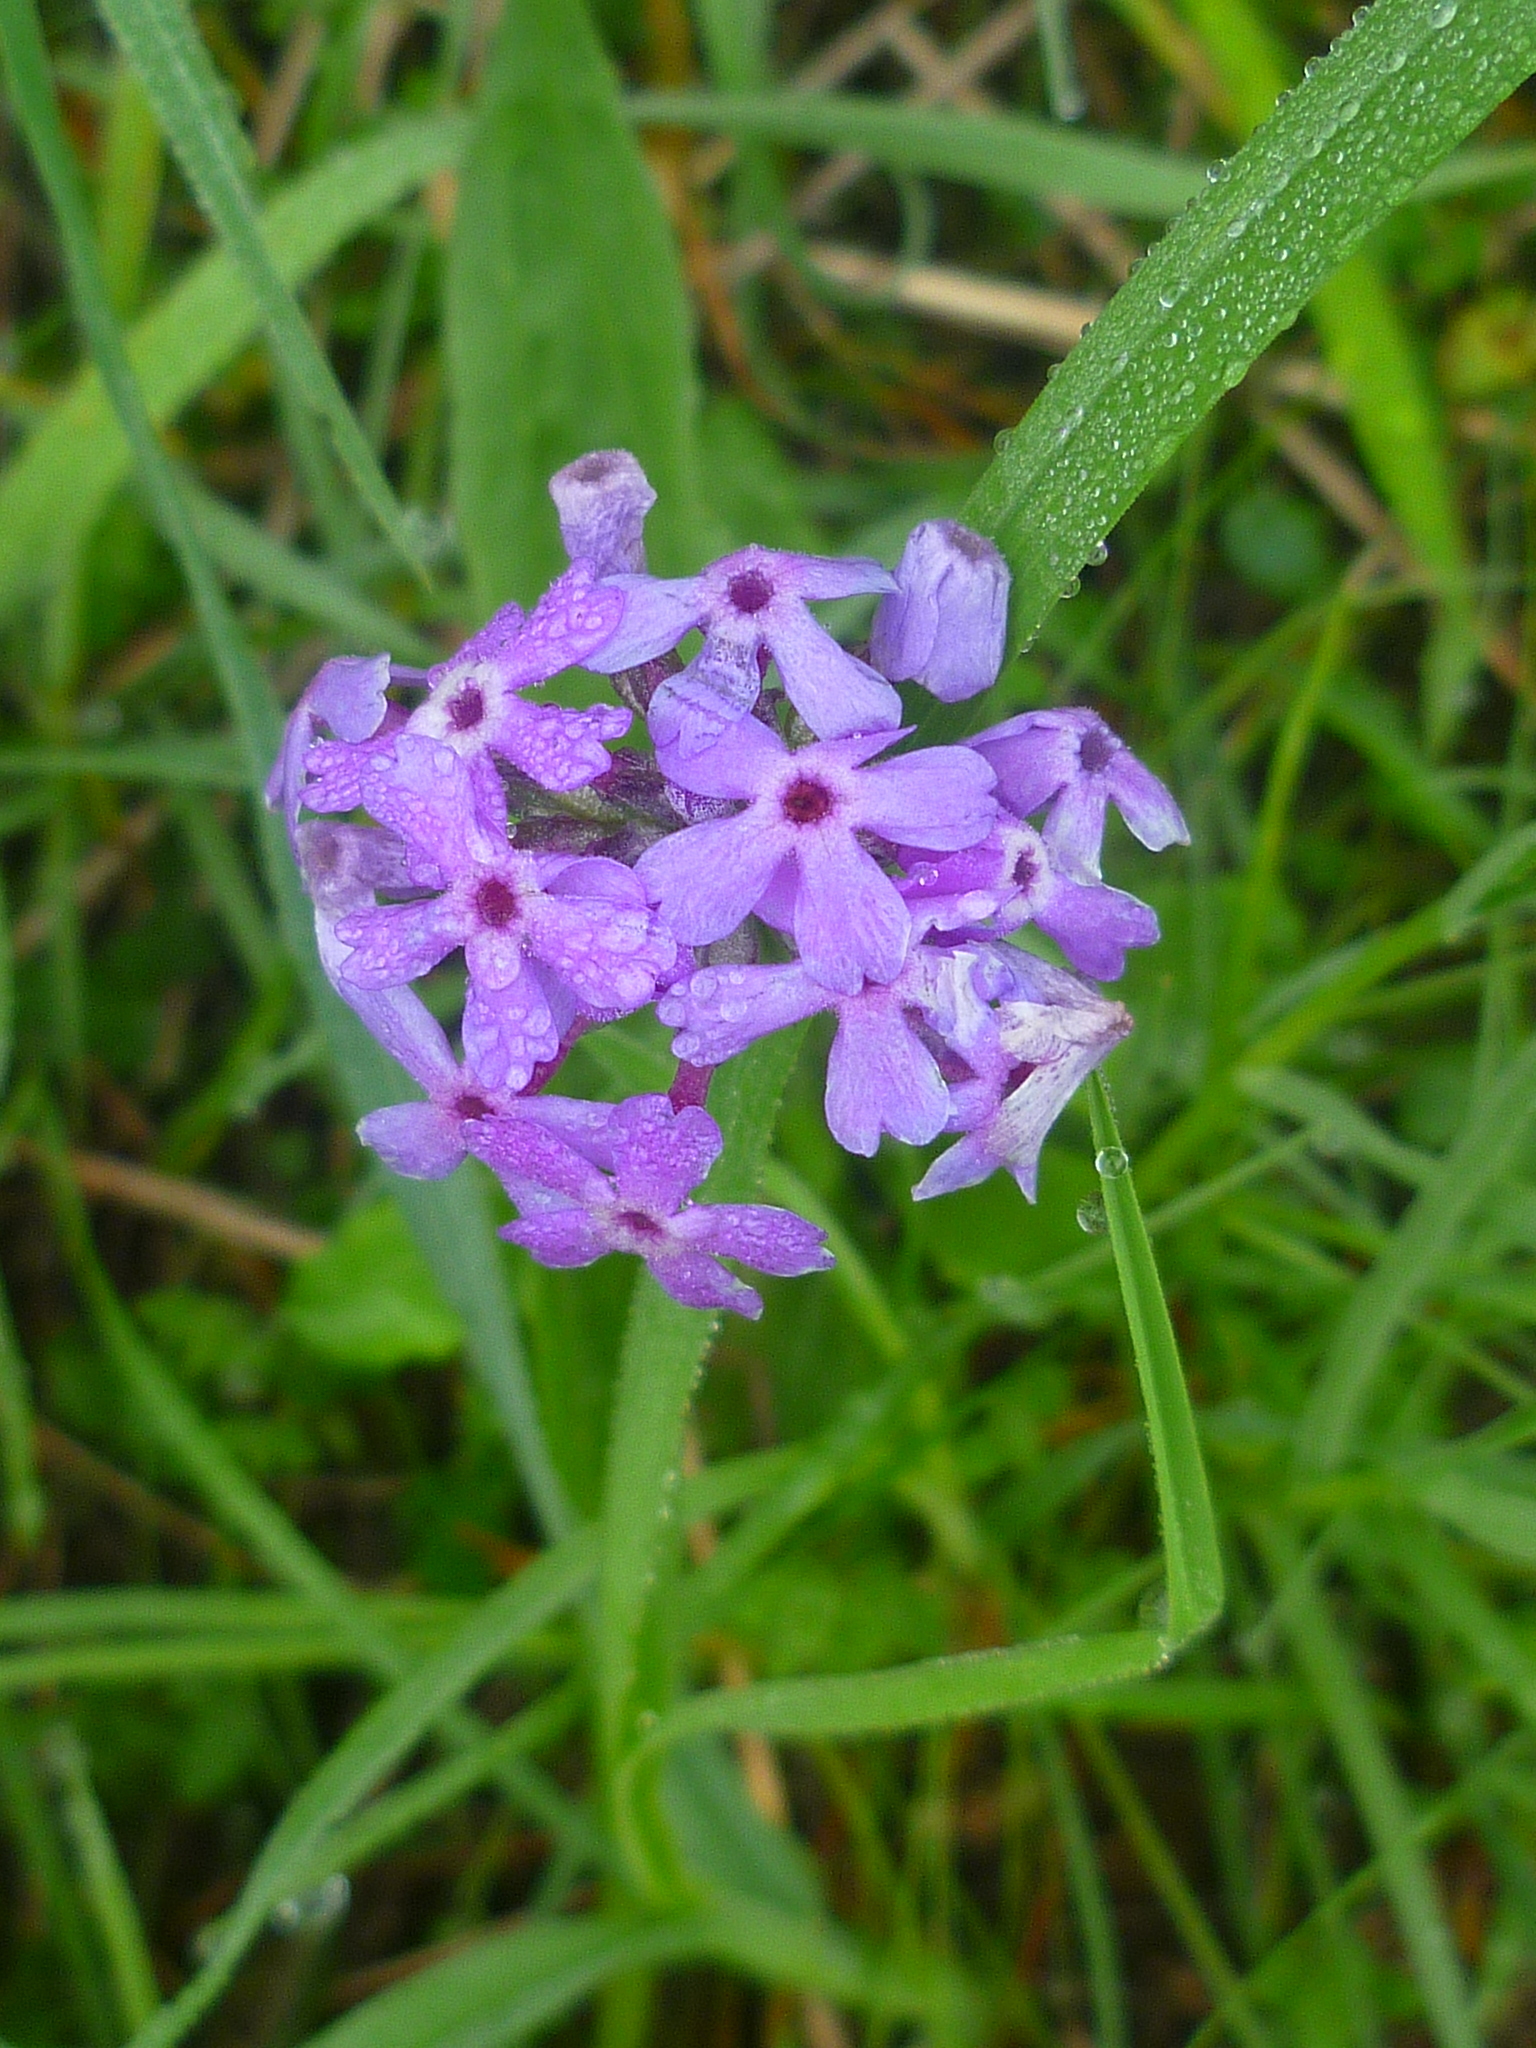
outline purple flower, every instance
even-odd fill
[[[321,728],[328,726],[339,742],[354,744],[369,741],[382,727],[389,707],[386,693],[392,674],[389,656],[383,654],[371,657],[343,656],[325,662],[295,704],[286,723],[282,743],[264,791],[267,807],[283,812],[296,859],[298,855],[298,815],[303,799],[308,756]]]
[[[613,1251],[638,1254],[667,1293],[692,1308],[728,1308],[755,1319],[763,1307],[758,1293],[718,1265],[723,1255],[775,1275],[792,1276],[831,1266],[821,1231],[789,1211],[756,1204],[695,1205],[686,1198],[710,1171],[722,1148],[721,1132],[707,1112],[695,1106],[675,1111],[665,1096],[641,1096],[614,1106],[602,1144],[603,1167],[527,1121],[493,1120],[474,1129],[471,1148],[497,1172],[523,1216],[500,1232],[549,1266],[579,1268]]]
[[[913,1190],[914,1199],[927,1199],[980,1182],[1001,1166],[1011,1172],[1027,1199],[1035,1200],[1040,1150],[1049,1130],[1082,1081],[1133,1027],[1129,1013],[1074,977],[1009,947],[995,946],[978,965],[975,994],[994,1000],[961,1006],[947,1042],[971,1070],[971,1081],[951,1087],[951,1128],[965,1133],[959,1143],[940,1156]]]
[[[487,1086],[515,1090],[525,1085],[538,1062],[555,1057],[562,1033],[579,1009],[599,1018],[621,1015],[648,1001],[677,954],[671,937],[658,926],[633,871],[612,860],[524,852],[508,845],[505,800],[495,768],[485,754],[467,761],[445,744],[415,735],[397,740],[392,760],[369,762],[361,778],[361,799],[371,814],[405,841],[409,884],[438,894],[352,910],[336,926],[337,941],[351,950],[338,971],[348,990],[384,990],[417,978],[462,945],[470,977],[463,1029],[466,1054]]]
[[[650,704],[649,721],[657,747],[673,748],[686,759],[702,751],[753,708],[769,656],[777,663],[786,693],[811,729],[824,740],[896,726],[901,716],[900,700],[887,681],[836,643],[806,609],[806,602],[891,590],[895,584],[879,563],[863,559],[834,560],[753,546],[721,559],[693,578],[666,580],[621,575],[611,582],[626,598],[625,618],[613,639],[589,664],[608,674],[640,665],[673,648],[695,627],[704,633],[703,645],[681,673],[664,681]]]
[[[827,1067],[825,1106],[829,1129],[839,1145],[856,1154],[873,1157],[883,1131],[908,1144],[925,1144],[941,1132],[949,1115],[949,1095],[931,1042],[954,1024],[960,980],[969,978],[970,964],[964,954],[915,946],[897,976],[889,983],[866,982],[857,993],[839,994],[817,983],[800,964],[706,967],[673,986],[658,1003],[659,1020],[678,1031],[671,1048],[677,1059],[703,1065],[721,1064],[759,1037],[831,1008],[839,1019]]]
[[[623,613],[623,601],[616,592],[595,582],[587,565],[578,562],[552,585],[530,616],[515,605],[505,606],[449,660],[426,673],[430,694],[402,723],[406,733],[438,740],[466,756],[490,750],[513,763],[543,788],[564,792],[590,783],[613,765],[604,742],[622,737],[631,722],[628,710],[603,704],[584,710],[526,703],[520,693],[588,659],[612,634]],[[315,777],[303,800],[318,811],[347,811],[361,804],[362,781],[369,764],[391,756],[396,729],[387,726],[366,746],[320,743],[309,750],[308,764]]]
[[[1077,883],[1056,871],[1041,835],[1026,823],[1010,819],[994,827],[986,839],[939,862],[911,864],[901,890],[915,919],[926,928],[958,932],[984,925],[1002,934],[1032,923],[1053,939],[1076,970],[1100,981],[1117,979],[1124,971],[1126,949],[1157,943],[1159,924],[1152,909],[1133,896],[1100,883]]]
[[[1168,788],[1147,770],[1092,710],[1077,707],[1026,712],[978,735],[970,742],[997,770],[999,799],[1021,818],[1051,804],[1042,834],[1058,868],[1090,882],[1100,876],[1100,850],[1107,803],[1113,802],[1134,835],[1153,852],[1190,841],[1186,823]]]
[[[556,506],[563,541],[572,563],[585,562],[598,577],[645,571],[643,526],[657,497],[637,459],[625,449],[590,452],[564,467],[550,480],[549,490]]]
[[[662,768],[684,788],[702,796],[748,800],[744,812],[689,827],[647,849],[636,866],[673,933],[684,944],[705,944],[732,933],[763,898],[783,866],[797,875],[791,919],[794,940],[808,973],[827,988],[855,995],[867,980],[894,980],[907,956],[909,913],[894,882],[858,840],[863,831],[897,843],[926,843],[948,851],[983,838],[994,817],[990,771],[979,755],[962,746],[920,750],[872,767],[863,764],[902,735],[888,732],[816,743],[795,751],[753,718],[729,728],[707,753],[685,760],[663,755]]]
[[[1003,661],[1010,577],[1004,559],[990,541],[951,520],[922,522],[909,536],[895,573],[896,591],[883,598],[875,613],[869,655],[875,668],[893,681],[916,680],[943,702],[956,702],[976,695],[994,683]]]

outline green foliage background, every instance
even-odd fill
[[[1523,2043],[1536,2025],[1535,1021],[1536,521],[1534,0],[1380,0],[1351,24],[1330,0],[1041,0],[1038,32],[989,75],[992,110],[903,104],[878,68],[835,90],[794,89],[797,68],[859,16],[844,0],[533,0],[60,8],[0,0],[8,149],[1,246],[0,1245],[0,2043],[492,2048],[539,2036],[598,2044],[1306,2044]],[[1006,1181],[914,1208],[915,1156],[844,1159],[823,1130],[815,1033],[760,1046],[715,1084],[727,1152],[710,1194],[786,1201],[829,1229],[837,1272],[771,1288],[764,1322],[718,1329],[618,1265],[553,1274],[494,1239],[502,1198],[469,1167],[440,1188],[392,1183],[350,1139],[356,1116],[403,1086],[320,978],[283,836],[256,803],[286,704],[328,652],[378,648],[424,660],[559,566],[547,474],[588,446],[632,446],[660,489],[652,563],[675,573],[744,540],[893,554],[915,518],[960,513],[1002,544],[1015,571],[1014,653],[984,713],[1091,700],[1177,788],[1195,844],[1156,863],[1120,836],[1110,875],[1157,905],[1165,940],[1126,976],[1138,1029],[1051,1141],[1034,1209]],[[872,160],[825,230],[915,264],[1032,282],[1098,315],[1064,362],[850,293],[792,204],[799,172],[840,149]],[[665,1035],[634,1019],[580,1045],[570,1084],[602,1096],[666,1085]],[[982,0],[937,0],[902,17],[945,47],[984,25]]]

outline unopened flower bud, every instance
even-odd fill
[[[935,520],[918,525],[909,536],[896,572],[897,591],[883,599],[874,618],[869,658],[877,669],[893,681],[916,680],[942,701],[957,702],[984,691],[996,680],[1003,656],[1010,572],[992,542],[951,520]]]
[[[626,450],[604,450],[585,454],[556,473],[548,486],[557,509],[563,542],[571,561],[585,560],[597,577],[645,571],[643,526],[657,497],[637,459]]]

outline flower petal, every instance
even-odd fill
[[[466,1055],[491,1088],[515,1093],[527,1084],[537,1064],[556,1057],[560,1036],[538,975],[524,970],[504,989],[489,991],[472,982],[467,997],[462,1028]]]
[[[708,1173],[723,1149],[718,1125],[703,1108],[691,1107],[676,1112],[664,1095],[630,1097],[614,1108],[609,1135],[619,1199],[659,1214],[672,1214]]]
[[[814,982],[799,965],[744,965],[703,967],[669,990],[658,1003],[658,1019],[678,1032],[671,1045],[674,1057],[698,1065],[717,1065],[739,1053],[758,1038],[784,1028],[831,1004],[831,992]]]
[[[791,1211],[762,1204],[721,1203],[692,1205],[675,1220],[676,1237],[716,1257],[728,1257],[764,1273],[780,1277],[794,1277],[808,1272],[828,1270],[836,1263],[826,1244],[826,1232]]]
[[[850,1152],[870,1158],[877,1152],[882,1131],[910,1144],[926,1144],[943,1130],[949,1107],[948,1093],[934,1058],[909,1029],[896,1003],[868,997],[845,1004],[828,1061],[825,1103],[828,1126],[837,1143]]]
[[[776,608],[764,635],[777,663],[787,695],[813,732],[825,741],[849,734],[889,730],[901,726],[902,702],[893,687],[871,667],[846,651],[803,609],[788,606]]]
[[[700,623],[703,608],[696,578],[664,580],[642,575],[620,575],[605,579],[606,586],[621,593],[626,608],[612,637],[586,657],[584,665],[598,673],[610,674],[639,665],[675,648],[688,631]]]
[[[762,1315],[762,1300],[756,1291],[729,1273],[706,1253],[690,1250],[670,1250],[648,1257],[647,1264],[658,1284],[677,1301],[694,1308],[730,1310],[754,1321]]]
[[[440,1179],[452,1172],[466,1155],[461,1120],[431,1102],[411,1102],[378,1109],[365,1116],[357,1125],[357,1135],[364,1144],[375,1150],[387,1166],[397,1173],[409,1178]]]
[[[767,885],[780,859],[778,836],[749,812],[732,818],[704,822],[670,836],[645,851],[635,867],[659,907],[663,919],[674,936],[685,945],[703,944],[725,937],[742,923]]]
[[[560,793],[588,785],[614,766],[605,742],[623,737],[631,723],[631,713],[619,706],[601,705],[582,710],[546,704],[531,705],[509,694],[496,716],[485,725],[486,740],[493,750],[510,760],[542,788]]]
[[[336,976],[341,984],[363,990],[394,989],[425,975],[462,942],[464,931],[462,917],[445,897],[426,901],[362,908],[349,913],[335,923],[335,937],[347,950],[346,957],[337,961]]]
[[[809,831],[800,836],[801,883],[794,908],[794,938],[805,968],[821,985],[850,995],[859,992],[866,978],[880,982],[893,981],[906,957],[911,927],[909,913],[893,882],[850,836]]]
[[[1110,796],[1134,836],[1151,851],[1160,851],[1173,844],[1189,844],[1189,828],[1169,789],[1127,749],[1120,749],[1104,774]]]
[[[983,839],[992,827],[998,809],[991,793],[995,777],[989,763],[968,747],[946,746],[918,750],[865,768],[859,777],[857,801],[860,824],[902,844],[940,851],[963,848]]]
[[[647,906],[623,907],[606,897],[545,894],[532,900],[529,910],[529,948],[541,963],[574,991],[585,1009],[605,1014],[631,1012],[652,998],[659,978],[675,963],[676,943]]]
[[[522,1246],[540,1263],[556,1269],[580,1268],[591,1264],[614,1249],[600,1225],[586,1209],[564,1206],[543,1210],[502,1227],[497,1235]]]

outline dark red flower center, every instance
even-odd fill
[[[1011,1094],[1027,1080],[1036,1069],[1038,1063],[1022,1062],[1010,1069],[1005,1083],[1004,1094]]]
[[[519,900],[516,892],[509,883],[493,875],[481,883],[475,893],[474,906],[477,917],[483,925],[496,929],[503,929],[513,921],[519,910]]]
[[[1016,888],[1027,892],[1033,885],[1039,873],[1039,864],[1035,851],[1026,848],[1019,856],[1012,869],[1012,880]]]
[[[661,1224],[645,1212],[637,1210],[623,1210],[616,1213],[615,1221],[641,1237],[659,1237],[664,1234]]]
[[[471,1092],[463,1092],[456,1098],[453,1105],[454,1113],[462,1120],[474,1120],[486,1118],[493,1114],[492,1106],[482,1097]]]
[[[784,792],[781,798],[781,813],[788,821],[797,826],[807,826],[819,823],[829,815],[834,805],[833,794],[825,785],[807,776],[799,776]]]
[[[1116,744],[1111,733],[1099,726],[1095,726],[1083,735],[1079,747],[1079,759],[1082,769],[1088,773],[1100,773],[1108,766],[1116,750]]]
[[[749,616],[757,614],[769,604],[774,595],[773,583],[763,571],[749,568],[734,575],[727,586],[727,597],[736,611]]]
[[[449,723],[453,730],[461,732],[472,729],[482,721],[485,711],[483,692],[476,686],[470,685],[462,689],[450,700],[447,708]]]

